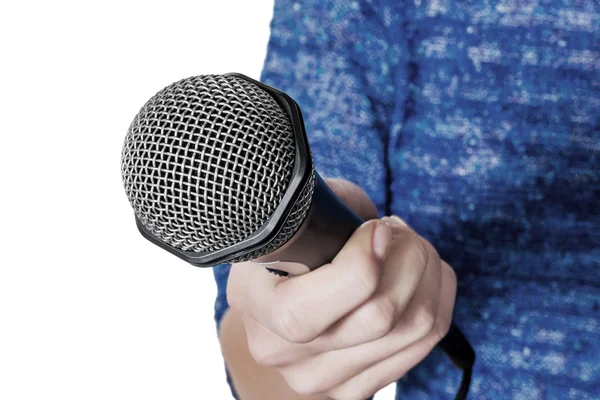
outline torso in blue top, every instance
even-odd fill
[[[326,0],[294,1],[276,0],[270,43],[262,80],[290,94],[302,108],[316,166],[322,175],[347,178],[365,189],[383,214],[398,214],[431,242],[456,271],[460,282],[454,318],[475,347],[478,356],[471,389],[472,399],[600,399],[600,6],[596,1],[574,0],[412,0],[348,1]],[[452,399],[461,374],[436,350],[398,383],[398,399]],[[220,291],[215,310],[218,322],[226,308],[225,289],[228,266],[214,269]]]

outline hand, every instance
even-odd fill
[[[233,265],[230,273],[227,294],[230,307],[242,315],[251,355],[259,365],[277,368],[292,389],[301,394],[324,394],[332,399],[363,400],[401,377],[422,360],[445,335],[450,327],[456,291],[456,277],[451,267],[441,260],[433,247],[396,216],[367,221],[357,229],[333,261],[305,275],[291,278],[275,276],[252,262]],[[328,184],[344,202],[365,220],[378,217],[376,208],[364,192],[356,186],[344,180],[328,180]]]

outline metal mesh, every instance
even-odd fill
[[[186,251],[203,252],[218,250],[239,242],[258,230],[269,218],[280,202],[291,179],[295,155],[295,144],[291,124],[286,113],[269,94],[254,84],[233,76],[207,75],[184,79],[165,88],[152,97],[138,113],[128,131],[123,148],[121,170],[125,190],[136,215],[148,230],[163,242]],[[269,245],[251,254],[250,259],[272,251],[286,242],[300,226],[308,210],[314,187],[314,178],[304,189],[281,232]]]
[[[260,249],[238,258],[230,260],[228,262],[242,262],[254,259],[271,252],[279,248],[289,240],[301,225],[309,209],[312,202],[312,197],[314,193],[314,168],[309,179],[298,197],[282,228],[277,236],[269,243]]]

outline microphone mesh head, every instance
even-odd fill
[[[280,202],[291,180],[296,153],[294,137],[290,120],[284,109],[264,90],[248,81],[234,76],[206,75],[185,79],[166,87],[149,100],[136,116],[127,133],[122,153],[121,170],[126,193],[137,217],[148,230],[163,242],[173,247],[192,252],[207,252],[225,248],[246,239],[266,223]],[[314,187],[314,170],[311,178],[296,201],[282,229],[271,243],[245,256],[231,261],[240,261],[255,258],[272,251],[284,244],[300,227],[310,206]]]

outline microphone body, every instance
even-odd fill
[[[296,233],[288,242],[278,249],[260,258],[260,262],[271,263],[279,261],[285,261],[295,263],[286,267],[295,269],[283,271],[293,275],[300,275],[311,271],[327,263],[331,262],[357,228],[363,223],[362,219],[344,204],[315,171],[314,193],[312,202],[304,222]],[[275,265],[276,269],[282,270]]]

